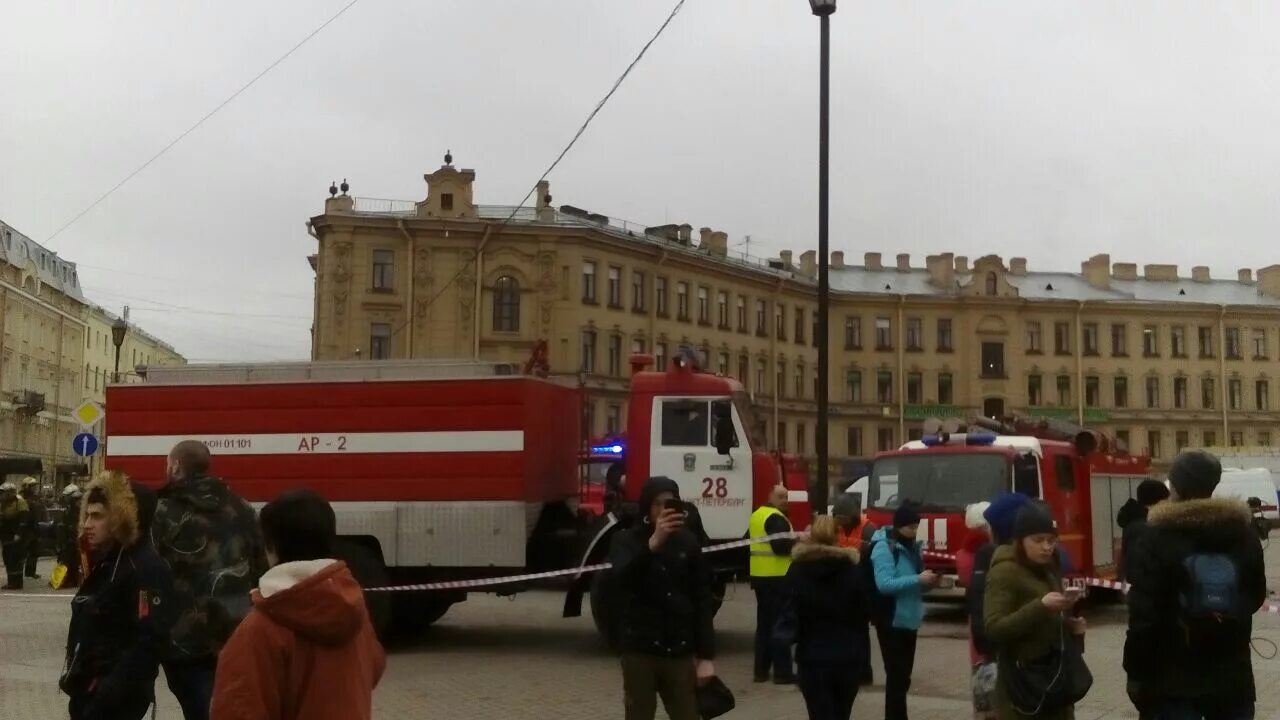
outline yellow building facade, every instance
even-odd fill
[[[120,317],[94,304],[86,308],[87,330],[84,351],[83,395],[100,403],[105,403],[105,391],[108,384],[112,382],[115,369],[115,349],[111,330]],[[186,359],[169,344],[150,334],[128,320],[126,307],[126,330],[120,353],[120,383],[141,382],[146,368],[150,366],[162,366],[186,363]]]
[[[553,206],[549,186],[543,183],[531,208],[476,205],[473,196],[475,171],[455,168],[450,159],[426,178],[428,191],[422,201],[372,200],[331,191],[323,213],[308,222],[318,247],[309,260],[315,272],[314,359],[474,358],[522,364],[538,340],[547,340],[553,374],[576,376],[590,392],[583,423],[594,436],[623,429],[629,355],[650,352],[660,367],[683,348],[698,355],[707,370],[738,378],[751,393],[772,447],[811,455],[815,445],[816,253],[757,260],[731,251],[726,233],[684,225],[643,226],[567,205]],[[1091,257],[1075,272],[1033,270],[1023,258],[965,257],[943,252],[913,263],[909,256],[866,253],[854,264],[838,251],[831,256],[831,420],[827,429],[833,459],[863,458],[919,435],[924,419],[1017,413],[1074,420],[1100,429],[1160,461],[1185,447],[1279,442],[1280,394],[1280,266],[1241,271],[1235,279],[1212,279],[1204,266],[1183,277],[1175,266],[1113,262],[1107,254]]]

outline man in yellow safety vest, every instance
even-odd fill
[[[786,576],[791,563],[791,553],[795,540],[788,538],[764,540],[768,536],[792,531],[792,526],[786,514],[788,506],[788,493],[786,487],[778,486],[772,490],[768,502],[753,513],[749,521],[751,583],[757,597],[757,622],[755,640],[754,682],[767,682],[772,669],[775,684],[793,684],[796,680],[792,664],[790,647],[773,640],[774,627],[783,611],[786,599]]]

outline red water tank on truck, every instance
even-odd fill
[[[1042,421],[1010,418],[1003,422],[975,419],[966,432],[937,432],[875,457],[866,485],[869,517],[878,524],[891,524],[893,512],[905,501],[918,504],[922,517],[919,536],[928,552],[925,565],[943,575],[943,589],[956,586],[955,552],[966,544],[972,531],[965,527],[964,512],[967,505],[990,500],[1001,492],[1017,492],[1045,501],[1055,519],[1063,547],[1075,573],[1105,578],[1114,576],[1121,532],[1115,519],[1121,505],[1136,494],[1137,484],[1148,477],[1149,457],[1130,455],[1097,432]]]
[[[630,521],[627,512],[600,518],[581,510],[581,391],[576,382],[520,374],[519,366],[465,361],[369,361],[152,367],[141,384],[113,385],[107,389],[106,465],[154,486],[164,482],[165,458],[174,444],[187,438],[205,442],[213,453],[213,471],[248,501],[259,506],[289,489],[309,487],[333,502],[344,557],[365,587],[483,579],[578,567],[605,557],[613,533]],[[635,479],[663,473],[677,480],[711,542],[743,538],[751,511],[782,476],[776,461],[749,440],[750,406],[736,381],[704,374],[679,361],[664,372],[637,372],[632,379],[625,475]],[[384,630],[393,624],[406,632],[433,622],[467,595],[466,589],[366,594],[374,621]],[[724,577],[745,567],[745,555],[715,554]],[[635,501],[642,482],[630,482],[621,490],[625,500]],[[482,588],[512,594],[529,586],[504,584]]]

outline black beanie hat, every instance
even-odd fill
[[[1169,476],[1170,483],[1181,499],[1201,499],[1211,497],[1221,478],[1222,468],[1218,458],[1202,450],[1184,451],[1176,457],[1172,464]]]
[[[1136,498],[1139,504],[1145,507],[1149,507],[1169,498],[1170,494],[1168,487],[1163,482],[1152,479],[1146,479],[1141,482],[1137,488],[1136,493]]]
[[[638,501],[638,508],[642,516],[648,516],[655,498],[662,493],[667,492],[673,493],[677,499],[680,497],[678,484],[670,478],[665,476],[656,476],[648,479],[642,489]]]
[[[921,521],[921,516],[914,504],[905,503],[896,509],[893,518],[893,526],[895,529],[919,524]]]
[[[1014,523],[1014,538],[1020,540],[1038,534],[1048,534],[1057,535],[1057,530],[1051,516],[1041,508],[1035,505],[1029,505],[1019,510]]]

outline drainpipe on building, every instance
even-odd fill
[[[56,486],[57,478],[57,449],[61,419],[61,377],[63,373],[65,318],[60,316],[58,326],[57,359],[54,372],[54,381],[55,385],[54,392],[53,417],[50,446],[50,470],[49,474],[51,482]]]
[[[406,357],[411,360],[414,356],[416,290],[416,255],[413,238],[407,229],[406,224],[403,218],[398,218],[397,227],[405,237],[409,260],[409,277],[407,297],[407,319],[408,329],[407,352]]]
[[[473,353],[476,360],[480,360],[481,350],[482,311],[481,306],[484,267],[484,250],[490,238],[493,227],[492,223],[486,223],[484,233],[477,248],[476,259],[476,276],[473,304]]]
[[[1078,302],[1076,316],[1076,331],[1077,341],[1076,345],[1077,351],[1076,355],[1077,389],[1077,413],[1079,426],[1084,427],[1085,423],[1085,394],[1083,370],[1084,363],[1083,358],[1084,349],[1083,344],[1082,314],[1086,302],[1082,300]]]
[[[1227,310],[1227,305],[1220,305],[1220,313],[1218,326],[1219,334],[1220,386],[1223,398],[1222,409],[1223,442],[1225,447],[1230,447],[1230,438],[1228,409],[1230,400],[1228,383],[1226,375],[1225,317]]]
[[[897,374],[899,382],[899,396],[898,407],[899,431],[898,436],[899,444],[906,444],[905,420],[906,390],[905,345],[905,310],[906,294],[900,294],[897,318],[897,327],[899,331],[899,336],[897,346]]]

